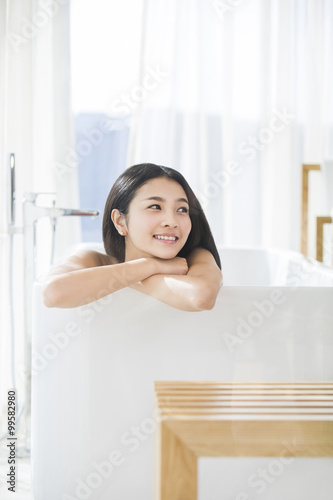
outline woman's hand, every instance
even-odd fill
[[[154,262],[156,267],[155,268],[155,274],[163,274],[182,275],[186,275],[188,271],[188,265],[186,259],[181,257],[177,257],[170,259],[164,259],[153,257]]]

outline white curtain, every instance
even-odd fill
[[[149,161],[174,167],[183,173],[202,202],[218,244],[231,245],[260,245],[300,251],[301,190],[301,163],[321,163],[326,159],[333,158],[333,75],[332,70],[333,36],[333,2],[329,0],[181,0],[145,0],[141,72],[141,96],[132,139],[130,163]],[[321,215],[321,193],[320,186],[311,209]],[[313,239],[309,246],[309,254],[314,253],[316,243]]]
[[[79,208],[78,199],[77,174],[73,161],[69,162],[68,156],[74,142],[70,106],[69,8],[68,0],[57,0],[50,2],[31,0],[6,1],[0,0],[0,143],[1,207],[0,216],[1,232],[0,247],[1,269],[1,300],[0,359],[1,404],[6,402],[6,392],[12,385],[10,362],[11,343],[10,338],[9,260],[11,251],[7,223],[8,188],[7,183],[8,155],[14,152],[16,159],[16,227],[22,227],[22,197],[24,192],[57,192],[57,206]],[[14,314],[16,342],[16,384],[22,403],[24,378],[23,329],[23,236],[18,234],[14,236]],[[56,240],[56,255],[61,256],[71,245],[80,242],[80,220],[66,217],[59,223]],[[38,256],[48,262],[50,257],[50,235],[48,221],[38,223],[37,234],[42,230],[44,236],[40,240]]]

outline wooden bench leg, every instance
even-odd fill
[[[160,422],[159,439],[160,452],[159,463],[156,471],[155,484],[155,500],[197,500],[197,457],[168,427],[167,422]]]

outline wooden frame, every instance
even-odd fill
[[[309,171],[320,171],[321,168],[319,164],[302,164],[302,197],[301,220],[301,253],[307,256],[308,252],[308,198],[309,184],[308,179]]]
[[[323,225],[328,223],[332,223],[333,222],[333,218],[329,216],[321,216],[316,218],[316,260],[323,262],[323,246],[324,248],[323,239]]]
[[[155,437],[155,500],[197,500],[197,457],[211,456],[248,457],[260,456],[273,457],[301,456],[306,457],[333,457],[333,383],[237,383],[203,382],[155,382],[155,409],[159,417]]]

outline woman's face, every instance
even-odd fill
[[[150,180],[139,188],[136,195],[130,204],[127,216],[127,234],[125,238],[125,261],[146,257],[157,257],[165,259],[170,259],[175,257],[185,244],[191,230],[191,222],[189,214],[189,204],[184,189],[175,181],[163,177]]]

